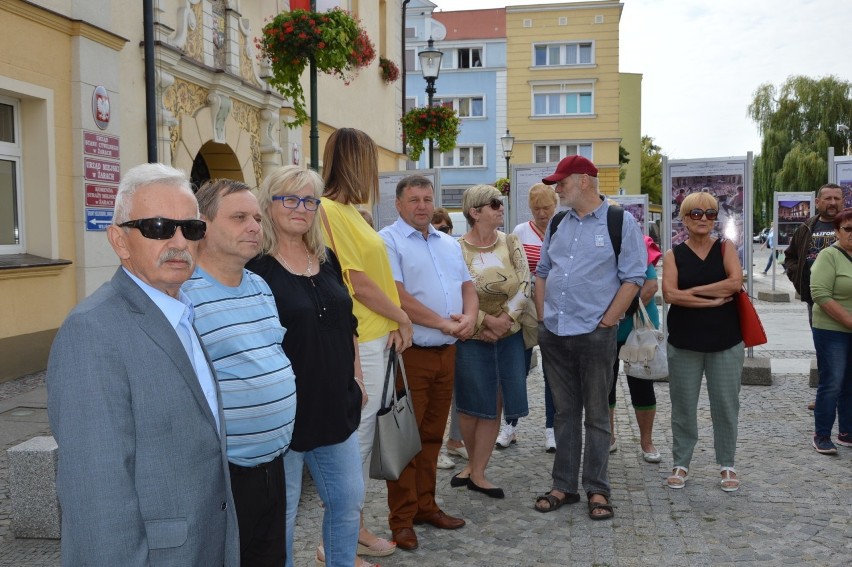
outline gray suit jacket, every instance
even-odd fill
[[[206,566],[239,566],[238,531],[228,472],[224,432],[220,435],[189,359],[177,335],[161,311],[120,267],[112,279],[78,305],[69,315],[58,332],[50,354],[47,377],[49,421],[59,447],[57,486],[62,512],[62,565],[125,566],[143,565]],[[219,403],[220,423],[225,423]]]

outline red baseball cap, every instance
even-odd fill
[[[572,174],[585,174],[597,178],[598,170],[592,162],[583,156],[577,155],[573,155],[562,159],[557,166],[555,173],[542,179],[543,184],[552,185]]]

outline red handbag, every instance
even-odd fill
[[[735,296],[735,300],[738,313],[741,332],[743,341],[746,347],[753,347],[767,343],[767,337],[761,321],[748,295],[747,291],[743,287]]]

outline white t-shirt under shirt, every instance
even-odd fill
[[[528,221],[517,225],[512,232],[518,237],[523,247],[526,254],[531,274],[534,274],[541,255],[541,248],[544,234],[537,229],[532,221]]]

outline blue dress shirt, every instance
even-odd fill
[[[536,275],[546,280],[544,304],[544,324],[549,331],[559,336],[574,336],[589,333],[596,329],[622,284],[628,282],[641,287],[644,280],[647,263],[647,252],[640,228],[631,214],[625,210],[622,231],[622,245],[617,264],[609,235],[607,221],[608,203],[605,199],[598,208],[581,219],[573,209],[569,209],[552,238],[549,224],[543,242]]]
[[[395,223],[382,229],[379,233],[385,242],[394,279],[402,284],[405,290],[424,305],[443,318],[448,318],[453,314],[463,314],[462,284],[471,280],[460,246],[454,238],[436,230],[429,224],[427,239],[420,231],[406,223],[401,217]],[[413,343],[419,346],[439,346],[456,343],[456,338],[439,330],[413,324]]]

